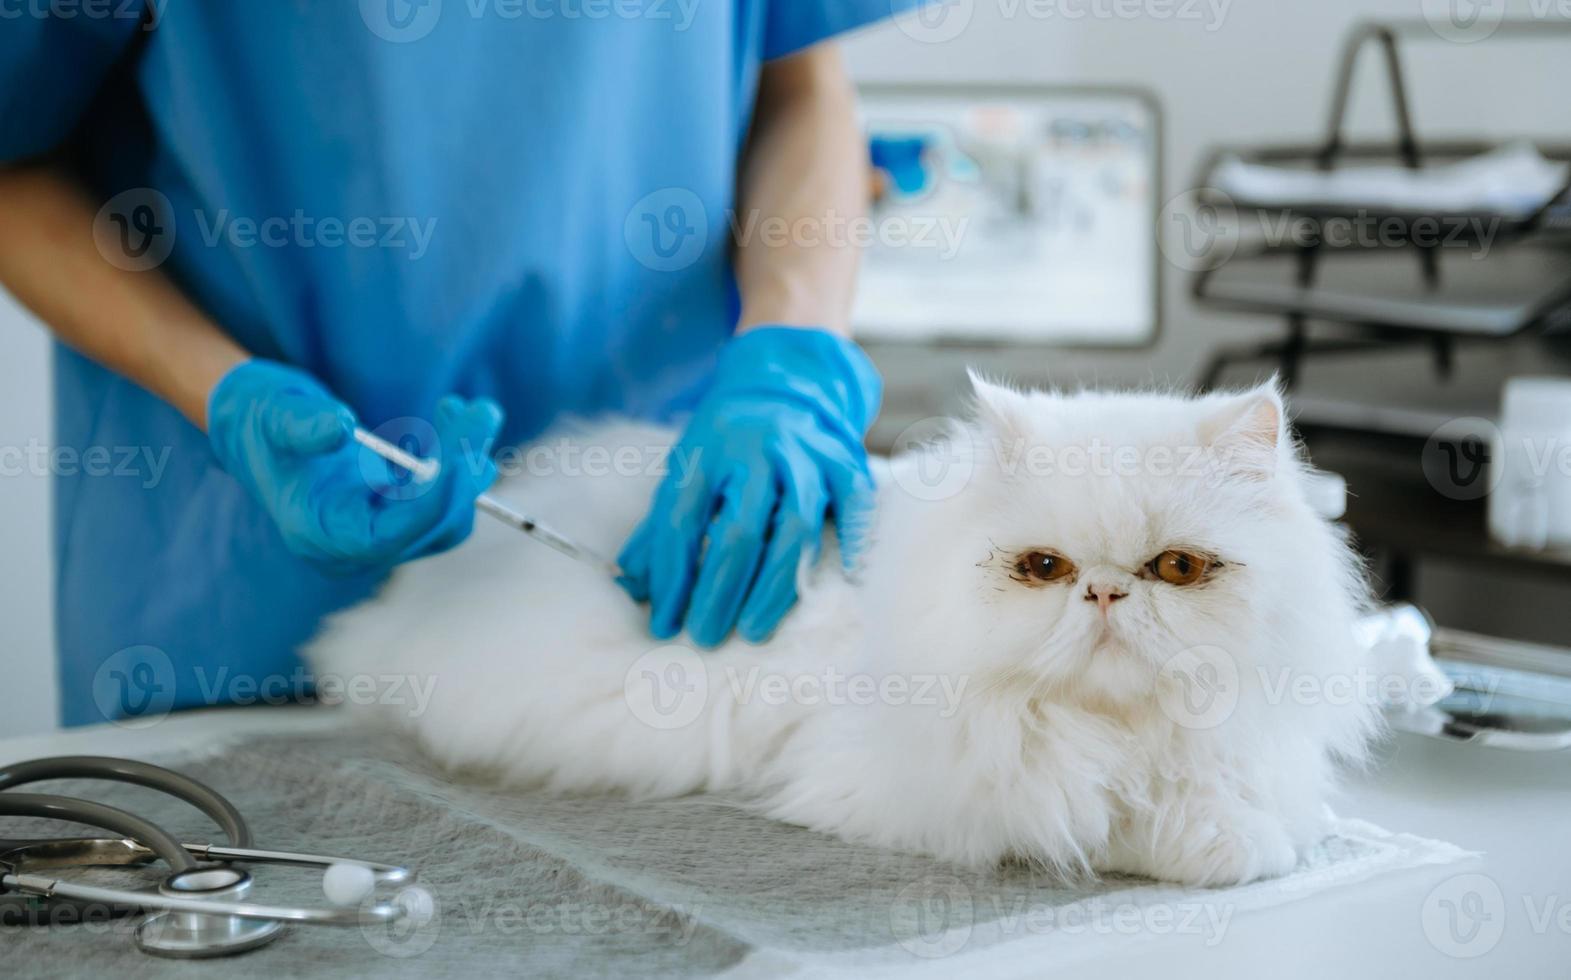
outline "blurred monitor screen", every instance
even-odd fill
[[[880,85],[862,90],[862,114],[870,151],[873,206],[854,318],[860,336],[885,341],[1021,342],[1133,347],[1153,342],[1158,327],[1156,224],[1160,144],[1158,108],[1148,96],[1127,90],[1078,88],[942,89]]]

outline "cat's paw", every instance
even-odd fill
[[[1188,815],[1178,832],[1162,836],[1154,846],[1147,842],[1135,852],[1126,847],[1114,850],[1110,870],[1130,872],[1196,887],[1223,887],[1284,875],[1296,867],[1298,855],[1292,839],[1279,820],[1257,810],[1237,809],[1203,815]]]
[[[1280,822],[1259,811],[1241,810],[1219,815],[1216,819],[1195,821],[1178,837],[1171,863],[1157,876],[1192,886],[1212,887],[1242,884],[1259,879],[1278,877],[1292,870],[1297,862],[1297,852],[1292,840]]]

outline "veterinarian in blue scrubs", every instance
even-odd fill
[[[880,384],[867,358],[844,336],[857,255],[834,232],[863,207],[866,162],[848,82],[830,37],[905,7],[904,0],[625,0],[615,3],[353,0],[304,4],[117,1],[16,8],[0,34],[0,281],[59,336],[55,366],[59,659],[64,723],[301,693],[310,686],[296,652],[324,615],[364,597],[394,564],[453,546],[470,533],[474,499],[497,475],[485,451],[530,437],[563,413],[686,419],[683,446],[700,454],[694,480],[666,479],[621,558],[630,594],[649,603],[653,633],[713,645],[735,630],[750,641],[765,638],[794,601],[793,575],[825,524],[868,505],[870,483],[860,442],[878,407]],[[349,437],[356,423],[446,464],[436,485],[414,488],[358,450]]]

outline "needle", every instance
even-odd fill
[[[476,500],[477,509],[569,557],[597,566],[615,578],[623,575],[620,567],[613,561],[555,531],[531,517],[513,509],[490,495],[482,493]],[[412,454],[358,426],[354,430],[355,441],[384,459],[410,471],[419,482],[424,483],[435,479],[441,469],[438,463]]]

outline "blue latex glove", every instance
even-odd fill
[[[878,409],[882,384],[870,360],[854,343],[820,330],[771,327],[751,330],[732,339],[721,353],[713,386],[699,405],[671,456],[669,471],[655,495],[651,511],[621,552],[622,584],[635,600],[651,599],[651,631],[661,639],[673,638],[685,625],[694,643],[708,647],[722,642],[735,626],[749,643],[765,640],[796,600],[796,575],[802,562],[816,560],[827,512],[833,512],[843,556],[849,564],[858,546],[855,534],[873,507],[874,489],[862,441]]]
[[[307,374],[288,365],[252,359],[233,368],[218,382],[208,400],[209,440],[224,470],[241,482],[275,521],[290,551],[332,574],[355,574],[451,548],[467,537],[473,526],[475,498],[497,478],[489,451],[502,422],[501,410],[487,398],[467,402],[453,395],[440,400],[434,424],[440,444],[440,473],[429,485],[398,484],[392,473],[351,439],[356,422],[353,412]],[[389,475],[386,483],[374,482],[381,472]]]

